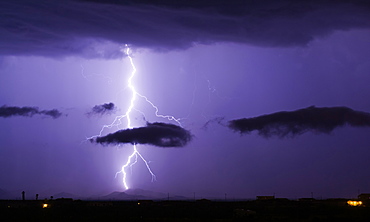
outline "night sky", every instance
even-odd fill
[[[0,190],[19,193],[24,189],[30,196],[38,192],[42,198],[60,192],[67,192],[82,196],[105,195],[115,191],[125,191],[122,181],[122,173],[116,175],[133,151],[133,143],[148,162],[157,180],[152,183],[152,177],[141,160],[127,170],[127,182],[132,189],[142,189],[186,196],[223,198],[226,193],[229,198],[253,198],[258,195],[273,195],[290,198],[309,197],[321,198],[354,197],[359,193],[370,192],[370,126],[370,4],[366,1],[297,1],[293,0],[239,1],[154,1],[104,0],[79,1],[68,0],[42,1],[13,0],[0,3]],[[133,70],[124,44],[132,50],[130,55],[137,70],[132,82],[137,92],[146,97],[159,108],[159,114],[175,116],[179,122],[156,117],[154,108],[141,97],[137,97],[131,115],[132,129],[127,129],[126,117],[122,119],[122,125],[104,129],[99,138],[102,127],[112,123],[116,116],[124,115],[129,107],[132,94],[127,82]]]

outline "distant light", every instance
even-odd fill
[[[48,208],[48,204],[43,204],[43,208]]]
[[[361,206],[362,205],[362,201],[358,201],[351,200],[347,201],[347,204],[351,206]]]
[[[140,205],[140,202],[136,203],[139,205]]]

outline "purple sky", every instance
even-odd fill
[[[137,69],[133,82],[137,91],[157,105],[161,114],[169,114],[182,119],[182,126],[191,132],[193,139],[187,146],[179,148],[163,148],[147,145],[138,145],[139,151],[148,161],[158,180],[153,182],[143,162],[139,161],[127,175],[130,187],[188,196],[215,197],[253,198],[258,195],[273,195],[291,198],[310,197],[312,191],[315,197],[354,197],[359,192],[370,192],[369,163],[370,128],[341,127],[328,134],[307,133],[293,138],[262,137],[255,133],[241,135],[214,121],[204,127],[207,122],[217,117],[224,117],[223,124],[232,119],[249,118],[281,111],[291,111],[311,106],[324,107],[345,106],[359,111],[370,112],[370,59],[370,6],[360,1],[320,4],[318,0],[303,4],[296,1],[267,1],[263,4],[253,4],[251,0],[239,5],[233,0],[227,5],[219,1],[207,5],[207,1],[174,5],[164,1],[159,5],[135,4],[130,1],[120,1],[115,5],[103,4],[99,1],[27,1],[19,0],[0,4],[0,39],[0,106],[37,107],[41,110],[57,109],[64,114],[57,119],[41,115],[0,118],[0,189],[11,191],[23,190],[43,196],[63,191],[83,195],[107,194],[114,191],[124,191],[121,174],[114,178],[132,151],[132,145],[106,146],[83,141],[88,137],[98,134],[103,125],[111,123],[117,115],[125,114],[132,93],[127,87],[127,80],[133,70],[128,59],[120,50],[126,43],[131,44],[133,60]],[[155,117],[153,108],[142,99],[138,99],[134,107],[145,113],[148,122],[177,123]],[[88,115],[94,106],[111,102],[116,106],[114,112],[101,115]],[[133,126],[146,126],[141,113],[133,112]],[[103,132],[104,135],[115,132],[115,128]]]

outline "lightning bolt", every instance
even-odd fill
[[[132,72],[127,81],[127,86],[131,92],[132,96],[130,100],[129,106],[124,114],[116,117],[112,123],[108,125],[104,125],[100,131],[99,135],[96,135],[86,139],[89,140],[98,137],[102,135],[104,130],[108,128],[117,127],[119,130],[119,126],[122,125],[122,119],[126,118],[127,123],[126,127],[129,129],[133,128],[131,124],[131,115],[133,110],[139,111],[145,117],[144,113],[140,111],[135,109],[135,102],[138,97],[143,99],[152,106],[155,111],[154,112],[157,117],[166,119],[170,121],[174,121],[181,126],[181,119],[170,115],[165,115],[159,114],[159,108],[145,96],[137,92],[132,82],[136,74],[137,70],[134,63],[131,55],[132,53],[129,46],[126,43],[124,50],[122,50],[127,56],[129,60],[130,64],[132,68]],[[130,188],[127,182],[127,168],[132,168],[132,166],[136,164],[139,158],[145,163],[146,167],[152,178],[152,182],[156,180],[156,176],[153,172],[148,162],[142,155],[138,150],[135,143],[133,146],[133,152],[128,157],[126,163],[122,166],[121,170],[116,173],[116,176],[121,173],[123,174],[123,185],[126,190]]]

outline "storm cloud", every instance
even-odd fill
[[[60,117],[62,114],[61,112],[55,109],[49,110],[39,110],[39,108],[37,107],[24,107],[8,106],[4,105],[0,107],[0,117],[6,118],[14,116],[18,116],[31,117],[35,115],[40,115],[49,116],[55,119]]]
[[[179,126],[171,124],[155,122],[156,123],[149,123],[144,127],[139,127],[137,128],[120,130],[116,132],[102,137],[98,137],[89,141],[93,142],[106,145],[111,144],[124,144],[128,143],[133,144],[147,144],[156,146],[161,147],[182,147],[186,145],[192,138],[190,132]]]
[[[307,132],[322,133],[330,133],[336,128],[347,125],[355,127],[370,127],[370,113],[362,112],[353,110],[347,107],[326,107],[320,108],[312,106],[310,107],[288,112],[278,112],[266,115],[259,116],[257,117],[240,119],[229,121],[229,127],[232,129],[241,133],[249,133],[256,130],[258,134],[266,138],[277,136],[281,138],[286,137],[293,137]]]
[[[116,107],[115,107],[114,103],[110,102],[112,103],[106,103],[99,105],[95,105],[90,112],[87,113],[87,116],[91,116],[96,114],[100,115],[111,114],[115,111]]]
[[[286,0],[280,1],[271,0],[263,1],[245,0],[247,1],[232,0],[225,2],[220,0],[212,1],[147,1],[111,0],[107,1],[97,0],[86,1],[66,0],[44,1],[13,0],[0,2],[0,55],[33,55],[59,57],[75,55],[90,58],[116,58],[124,56],[120,48],[125,44],[130,44],[137,48],[147,48],[164,51],[178,49],[185,49],[197,44],[210,44],[222,42],[243,43],[261,46],[304,46],[315,38],[324,36],[338,30],[370,28],[370,3],[361,0],[343,1],[332,0],[324,1],[317,0],[309,1]]]

